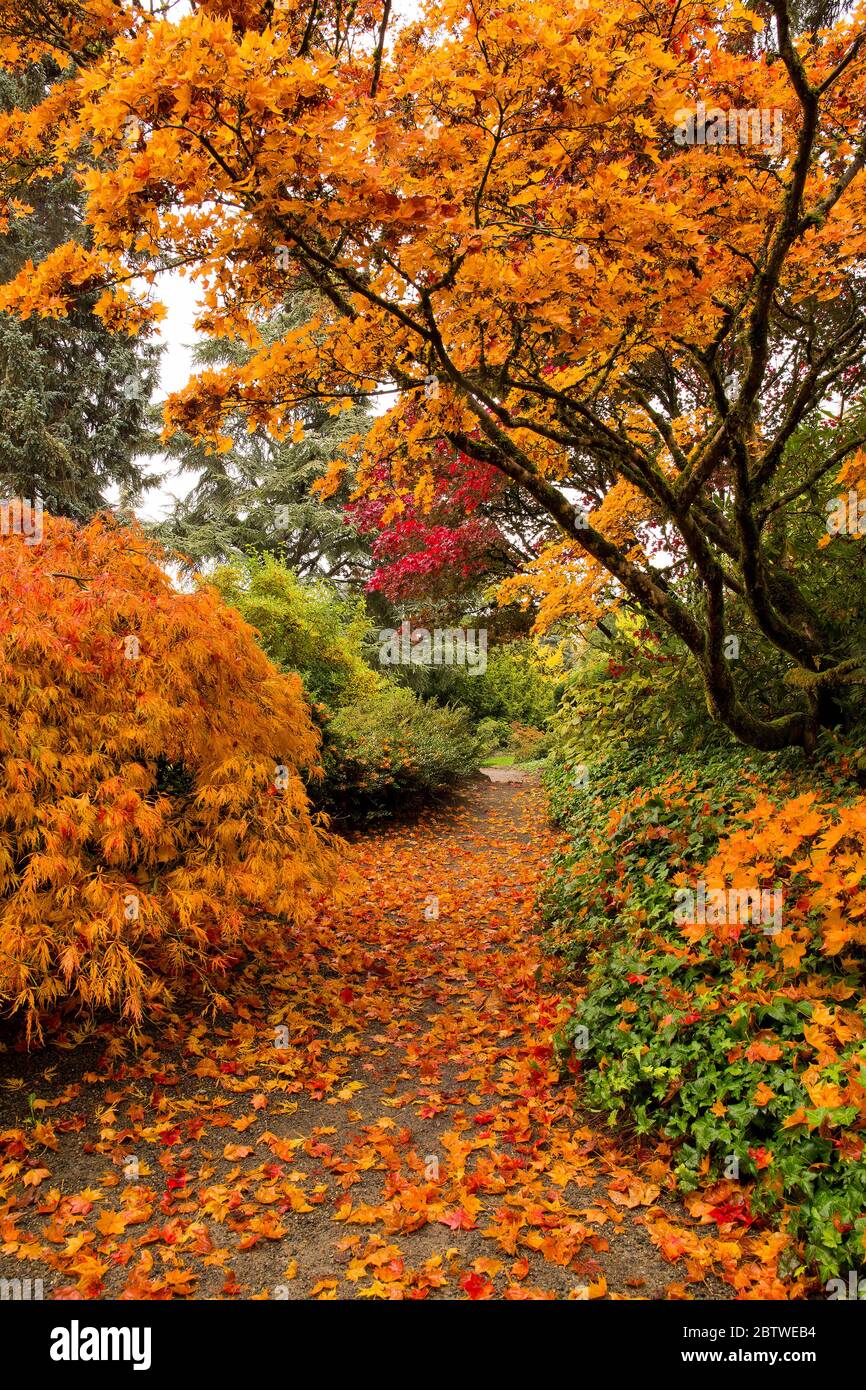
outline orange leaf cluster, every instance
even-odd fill
[[[46,518],[42,541],[9,534],[0,543],[0,758],[4,767],[0,800],[0,999],[38,1032],[40,1016],[68,999],[90,1010],[109,1008],[136,1026],[146,1006],[168,995],[168,981],[188,969],[225,973],[243,936],[248,908],[292,923],[307,914],[313,895],[335,880],[337,853],[328,832],[311,817],[303,777],[316,767],[318,745],[297,677],[279,674],[258,646],[252,629],[212,591],[178,593],[142,534],[102,518],[79,530],[71,522]]]

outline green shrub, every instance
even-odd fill
[[[324,755],[328,808],[346,814],[372,816],[387,814],[410,797],[438,792],[479,767],[480,747],[467,710],[426,702],[404,687],[387,687],[338,712],[327,725]]]
[[[211,581],[257,630],[267,654],[284,669],[299,673],[322,735],[324,782],[312,781],[308,792],[316,805],[342,817],[363,819],[388,813],[408,797],[434,794],[477,768],[481,749],[468,710],[428,702],[373,670],[364,657],[372,631],[361,597],[340,593],[325,581],[302,581],[272,556],[220,567]]]
[[[673,916],[677,883],[693,883],[760,795],[782,802],[806,789],[840,805],[858,795],[849,760],[838,753],[809,768],[790,753],[769,758],[732,745],[671,756],[669,749],[618,742],[582,763],[559,757],[547,776],[554,811],[569,839],[551,867],[544,895],[547,943],[575,983],[576,1008],[557,1041],[561,1058],[582,1072],[586,1101],[620,1128],[628,1122],[638,1134],[661,1133],[676,1142],[677,1177],[684,1189],[739,1171],[748,1219],[773,1216],[797,1236],[821,1278],[862,1265],[866,1219],[866,1166],[863,1162],[866,1010],[862,1000],[863,959],[827,954],[808,910],[808,862],[801,866],[799,879],[770,846],[762,883],[787,882],[787,891],[807,904],[802,957],[750,923],[735,940],[688,939]],[[814,1062],[814,1032],[819,1020],[831,1015],[845,1029],[819,1080],[845,1087],[859,1072],[861,1104],[816,1113],[803,1075]],[[809,1123],[790,1124],[800,1107],[809,1113]]]
[[[210,579],[227,601],[240,610],[244,618],[258,630],[264,650],[280,667],[300,673],[310,701],[321,701],[333,711],[372,694],[382,686],[382,678],[368,666],[362,651],[371,629],[361,596],[343,594],[324,581],[301,580],[281,562],[271,557],[252,557],[241,563],[219,567]]]
[[[488,647],[486,670],[474,672],[465,666],[405,667],[399,672],[398,679],[418,693],[442,703],[459,704],[469,709],[478,721],[489,719],[505,720],[544,729],[555,708],[556,680],[546,671],[536,645],[523,639]]]
[[[552,748],[551,735],[541,729],[517,723],[513,723],[510,727],[509,747],[512,751],[518,764],[537,762],[545,758]]]
[[[506,719],[486,717],[480,721],[477,727],[476,734],[482,755],[486,756],[502,750],[508,747],[511,731],[511,727]]]
[[[662,743],[670,751],[691,749],[697,741],[727,745],[731,740],[709,716],[701,683],[685,653],[672,637],[642,625],[644,621],[626,613],[608,616],[609,635],[596,631],[560,684],[556,728],[580,760],[611,741],[638,744],[650,749]]]

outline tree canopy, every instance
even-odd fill
[[[64,318],[31,314],[27,321],[8,313],[0,314],[0,486],[4,493],[40,499],[54,513],[85,519],[108,503],[110,490],[116,489],[126,504],[136,500],[146,481],[143,458],[157,443],[149,418],[149,401],[155,385],[159,349],[145,337],[113,333],[93,311],[97,292],[77,296]],[[72,168],[62,165],[50,174],[42,166],[41,151],[36,148],[10,155],[4,166],[4,187],[11,209],[17,196],[21,213],[11,218],[0,241],[0,282],[6,282],[68,241],[87,246],[90,234],[83,220],[83,194]],[[52,84],[65,77],[53,59],[47,58],[17,74],[0,71],[0,110],[29,109],[44,100]]]
[[[8,159],[42,141],[47,163],[94,150],[99,162],[82,165],[93,244],[60,246],[3,291],[0,304],[21,314],[64,313],[80,294],[103,289],[94,309],[112,327],[137,331],[156,311],[130,288],[169,263],[190,266],[203,283],[205,331],[242,339],[255,349],[245,361],[202,372],[168,404],[168,426],[227,449],[226,421],[239,413],[277,438],[297,431],[312,399],[337,413],[383,393],[390,404],[366,438],[358,478],[361,492],[432,502],[440,469],[458,454],[499,471],[552,519],[560,535],[535,558],[525,581],[551,621],[630,602],[668,626],[698,667],[711,710],[741,739],[764,748],[813,744],[820,725],[837,721],[851,682],[863,681],[862,630],[821,603],[815,571],[831,569],[845,545],[818,550],[820,513],[840,467],[862,472],[863,225],[866,70],[862,5],[822,28],[823,14],[793,14],[786,0],[756,5],[660,0],[568,6],[522,1],[430,0],[412,21],[393,23],[388,2],[205,0],[177,17],[123,0],[54,7],[48,28],[38,2],[2,6],[8,64],[52,56],[75,69],[36,109],[11,111],[0,124]],[[766,716],[753,712],[726,648],[733,624],[773,647],[787,684]],[[271,342],[261,338],[261,320],[293,290],[316,288],[324,307]],[[813,461],[802,434],[824,422],[834,429],[834,446]],[[817,520],[806,554],[793,555],[785,536],[806,514]],[[346,460],[336,458],[325,486],[335,486]]]

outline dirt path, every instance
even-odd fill
[[[166,1017],[139,1054],[125,1053],[111,1030],[75,1053],[56,1045],[36,1057],[8,1052],[0,1057],[0,1276],[43,1279],[45,1297],[471,1298],[730,1297],[748,1286],[750,1263],[762,1257],[712,1224],[699,1225],[671,1200],[666,1152],[620,1150],[603,1127],[581,1116],[572,1078],[561,1081],[550,1048],[551,1031],[566,1010],[539,950],[532,898],[553,844],[535,783],[478,783],[450,807],[413,824],[362,837],[352,851],[365,888],[349,907],[325,909],[264,965],[246,965],[234,1016],[213,1022],[184,1011]]]

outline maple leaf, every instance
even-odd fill
[[[469,1299],[473,1301],[492,1298],[495,1290],[493,1284],[480,1273],[472,1271],[466,1274],[460,1279],[460,1286],[466,1293]]]
[[[22,1181],[25,1186],[38,1186],[47,1178],[51,1176],[50,1170],[43,1168],[37,1167],[29,1170],[24,1174]]]
[[[475,1219],[464,1208],[460,1207],[448,1212],[437,1218],[441,1224],[448,1226],[452,1230],[467,1230],[474,1229],[476,1224]]]
[[[751,1215],[748,1206],[745,1202],[735,1203],[731,1202],[712,1208],[709,1213],[710,1217],[720,1225],[727,1224],[738,1224],[748,1226],[754,1223],[756,1218]]]
[[[96,1229],[102,1234],[107,1236],[121,1234],[125,1232],[128,1221],[128,1213],[121,1211],[107,1211],[100,1214],[95,1223]]]
[[[253,1147],[248,1145],[226,1144],[223,1151],[224,1158],[231,1162],[235,1162],[251,1155],[254,1151]]]

